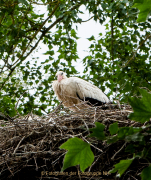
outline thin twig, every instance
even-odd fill
[[[81,138],[84,139],[89,145],[90,143],[90,146],[94,147],[96,149],[101,152],[103,152],[103,151],[92,144],[86,139],[83,137]]]
[[[25,136],[23,136],[23,137],[19,142],[13,153],[14,154],[15,154],[23,140],[25,139]]]
[[[127,143],[126,141],[123,146],[110,158],[113,160],[114,160],[115,156],[122,150]]]
[[[80,22],[87,22],[91,20],[91,19],[95,17],[93,16],[91,17],[87,20],[84,21],[84,20]]]
[[[66,154],[66,152],[62,154],[56,159],[56,160],[51,163],[51,164],[55,164],[55,162],[59,160],[62,156]]]
[[[147,39],[151,37],[151,34],[148,34],[146,37],[140,44],[137,48],[135,52],[134,51],[133,55],[122,68],[125,68],[134,58],[138,50],[139,48],[140,50],[140,47],[144,44]]]
[[[96,163],[102,154],[98,156],[97,159],[93,162],[88,171],[89,173],[91,170],[91,169]]]
[[[15,109],[18,115],[20,115],[17,109],[18,104],[23,95],[25,94],[27,90],[19,97],[19,98],[15,106]]]

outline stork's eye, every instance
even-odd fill
[[[63,72],[60,74],[63,75]]]

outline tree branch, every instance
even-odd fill
[[[140,44],[137,48],[133,55],[122,68],[125,68],[134,58],[138,50],[138,48],[139,50],[141,46],[145,43],[148,38],[151,38],[151,34],[148,34],[146,37]]]
[[[18,59],[12,66],[12,67],[20,61],[20,60],[24,55],[24,54],[30,45],[33,40],[34,40],[36,36],[40,31],[42,28],[46,23],[52,16],[54,14],[60,3],[60,2],[59,0],[57,4],[51,13],[44,22],[40,25],[38,29],[33,36],[26,47],[25,48],[22,53]],[[28,54],[31,54],[29,53],[23,58],[25,59],[26,58]],[[40,37],[40,40],[38,42],[42,39]]]
[[[33,48],[32,46],[32,49],[28,52],[26,56],[24,56],[24,54],[30,45],[31,43],[35,38],[38,33],[39,32],[40,32],[42,28],[49,19],[50,19],[57,9],[60,3],[60,1],[58,1],[57,5],[56,5],[51,13],[45,21],[40,25],[38,29],[33,36],[28,44],[23,51],[19,58],[14,63],[11,67],[13,67],[10,70],[10,72],[7,77],[5,81],[1,84],[0,90],[2,89],[6,82],[13,72],[17,66],[27,58],[33,51],[38,45],[39,43],[49,30],[53,27],[59,22],[66,16],[66,11],[63,16],[59,18],[47,28],[43,31],[42,32],[41,36],[40,37],[36,43],[35,44]],[[69,12],[75,9],[81,5],[83,3],[78,3],[78,4],[74,6],[69,10],[68,10]],[[23,60],[19,60],[22,58],[23,58]]]
[[[87,20],[83,21],[80,22],[87,22],[93,18],[95,16],[93,16]]]

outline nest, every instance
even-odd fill
[[[105,105],[101,107],[94,107],[76,112],[70,112],[66,109],[62,109],[60,105],[52,112],[48,115],[41,117],[32,114],[22,117],[20,116],[14,119],[8,118],[8,121],[0,120],[0,125],[0,179],[22,179],[20,180],[29,179],[75,179],[115,179],[116,174],[110,174],[108,173],[113,167],[117,163],[122,159],[127,159],[127,157],[132,156],[124,152],[125,142],[120,141],[119,143],[107,144],[106,142],[100,141],[93,137],[87,137],[90,133],[88,129],[95,127],[95,122],[97,121],[105,124],[106,130],[107,131],[110,124],[117,121],[119,126],[140,126],[140,124],[129,120],[128,116],[132,109],[127,105],[121,105],[120,109],[114,105]],[[63,161],[66,150],[58,148],[71,137],[79,137],[84,141],[90,143],[93,152],[95,156],[95,159],[92,165],[82,174],[78,166],[71,167],[62,172],[61,169],[63,165]],[[139,179],[137,166],[133,166],[129,172],[122,178],[126,179],[134,177]]]

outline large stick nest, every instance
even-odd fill
[[[125,142],[121,141],[113,144],[108,144],[104,141],[100,141],[92,137],[87,137],[90,133],[88,129],[95,127],[95,122],[97,121],[105,124],[107,134],[108,132],[108,126],[116,121],[120,127],[131,126],[140,126],[140,124],[129,120],[128,116],[132,109],[127,105],[121,105],[121,109],[114,105],[107,105],[102,107],[94,107],[76,112],[70,112],[65,109],[61,109],[59,105],[53,112],[48,115],[41,117],[31,114],[24,117],[19,116],[14,119],[8,118],[8,121],[0,120],[0,125],[0,179],[22,179],[73,179],[115,179],[116,174],[108,174],[108,171],[112,169],[114,165],[122,159],[132,158],[132,155],[124,152]],[[90,143],[91,148],[95,156],[95,159],[91,167],[87,168],[85,174],[79,173],[80,171],[79,166],[72,167],[67,169],[63,172],[60,171],[63,165],[63,161],[66,151],[58,148],[71,137],[79,137],[84,141]],[[134,162],[138,165],[132,165],[129,171],[121,179],[139,179],[139,174],[141,170],[139,167],[141,165],[137,162]]]

